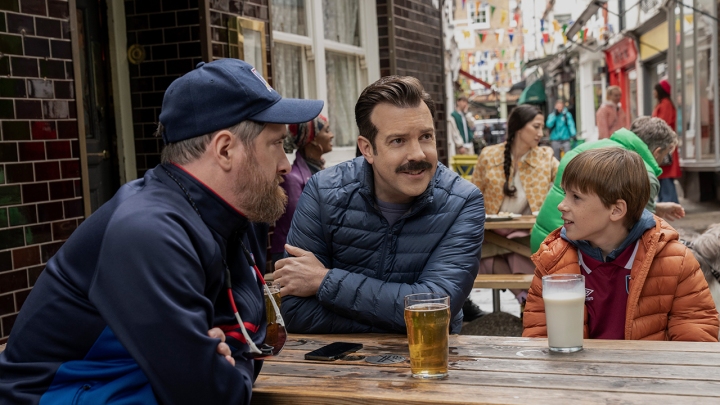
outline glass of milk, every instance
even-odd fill
[[[585,281],[583,275],[569,274],[556,274],[542,276],[543,296],[546,316],[549,350],[555,352],[569,353],[582,350],[583,342],[584,309],[585,297]]]

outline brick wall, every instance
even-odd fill
[[[210,0],[210,22],[211,30],[210,34],[211,44],[211,51],[213,59],[218,59],[231,57],[229,52],[228,39],[228,19],[239,16],[264,22],[267,51],[266,57],[267,61],[265,71],[265,78],[272,86],[271,71],[271,29],[269,21],[269,0],[250,0],[241,2],[226,0]]]
[[[202,12],[198,0],[127,0],[125,6],[128,47],[134,44],[139,44],[145,49],[146,59],[138,65],[130,64],[130,73],[135,142],[138,176],[143,176],[145,172],[158,164],[163,143],[161,139],[154,136],[160,112],[164,92],[173,80],[192,70],[202,59],[201,33],[200,16]],[[199,0],[208,2],[210,13],[210,28],[211,53],[213,59],[228,57],[228,46],[227,19],[233,16],[243,16],[265,21],[268,49],[268,73],[270,69],[270,45],[268,17],[268,0],[258,0],[241,2],[226,0]]]
[[[160,153],[163,144],[162,139],[154,137],[164,93],[173,80],[192,70],[201,59],[198,0],[130,0],[125,2],[127,37],[127,45],[140,44],[145,50],[146,58],[142,63],[129,65],[136,156],[138,176],[142,177],[147,170],[156,166],[160,161]]]
[[[82,221],[83,210],[79,163],[79,149],[70,36],[68,2],[57,0],[1,0],[0,5],[0,130],[2,137],[0,143],[0,343],[6,342],[19,310],[46,263]]]
[[[438,158],[447,165],[447,144],[445,104],[441,10],[434,7],[432,0],[377,0],[377,11],[381,77],[393,74],[413,76],[419,79],[436,104],[435,125],[437,138]]]

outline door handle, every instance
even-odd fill
[[[98,157],[102,159],[100,160],[107,160],[110,158],[110,154],[108,150],[103,150],[102,152],[96,153],[87,153],[87,156],[90,157]]]

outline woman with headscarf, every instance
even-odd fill
[[[660,189],[657,202],[670,202],[679,203],[676,189],[674,184],[674,180],[681,177],[681,172],[677,148],[675,148],[671,155],[667,156],[660,165],[663,172],[658,178],[660,182]],[[658,117],[667,123],[673,131],[676,131],[677,115],[676,109],[670,97],[671,88],[669,82],[665,78],[654,86],[654,95],[658,102],[653,111],[652,117]]]
[[[288,125],[289,136],[287,140],[292,149],[297,148],[295,159],[291,172],[284,176],[284,181],[281,185],[288,197],[288,202],[286,211],[281,218],[277,220],[271,241],[271,247],[270,251],[274,270],[274,263],[283,257],[285,243],[297,203],[304,188],[311,176],[324,168],[324,161],[322,155],[331,151],[334,134],[331,132],[328,119],[324,115],[320,115],[313,120],[305,123]]]

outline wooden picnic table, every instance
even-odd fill
[[[505,221],[485,221],[485,232],[484,236],[485,241],[482,254],[483,258],[511,252],[517,253],[527,257],[531,257],[531,251],[529,246],[512,239],[509,239],[492,231],[498,229],[506,229],[531,230],[535,223],[536,217],[529,214],[529,216],[522,216]]]
[[[406,336],[373,334],[339,335],[292,335],[281,355],[266,361],[253,389],[252,404],[296,405],[405,404],[531,404],[535,405],[584,404],[683,404],[696,405],[720,403],[720,343],[584,340],[584,350],[570,354],[549,353],[546,340],[511,337],[461,336],[450,336],[449,378],[435,382],[411,378],[409,361],[395,364],[373,365],[362,360],[325,362],[304,360],[304,354],[331,342],[342,341],[362,343],[365,347],[354,355],[367,356],[385,354],[409,355]]]

